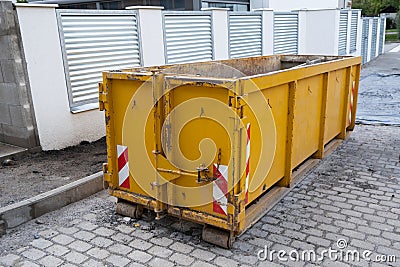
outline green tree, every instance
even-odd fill
[[[400,5],[400,0],[353,0],[352,4],[352,8],[357,9],[362,9],[362,14],[366,16],[376,16],[380,14],[382,10],[383,10],[389,7],[392,7],[396,9],[396,13],[399,9]]]

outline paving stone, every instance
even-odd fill
[[[85,267],[104,267],[107,265],[105,265],[101,262],[91,259],[89,259],[89,260],[83,263],[82,266]]]
[[[312,244],[313,244],[324,247],[328,248],[330,246],[331,242],[331,241],[327,239],[314,236],[309,236],[306,240]]]
[[[88,259],[88,257],[81,253],[73,251],[72,251],[67,254],[63,256],[65,260],[66,260],[75,264],[80,264],[84,262],[84,261]]]
[[[190,266],[195,267],[214,267],[215,265],[205,262],[201,261],[197,261],[195,262]]]
[[[68,235],[71,235],[79,231],[79,229],[75,227],[58,227],[57,230],[61,233]]]
[[[171,262],[164,259],[163,259],[156,257],[157,258],[153,258],[149,263],[149,266],[156,267],[161,267],[159,266],[166,267],[171,267],[175,266],[175,264]]]
[[[129,264],[130,262],[131,261],[127,258],[117,255],[112,255],[106,259],[107,262],[115,266],[122,267],[123,267]]]
[[[154,245],[146,241],[139,239],[134,239],[130,244],[129,242],[129,246],[134,247],[132,248],[143,250],[147,250],[152,246]]]
[[[254,266],[254,265],[258,260],[259,259],[255,256],[251,255],[234,255],[233,258],[234,259],[240,262],[245,264],[249,264],[249,266]]]
[[[127,257],[133,260],[141,263],[145,263],[149,261],[153,256],[145,252],[141,251],[134,251],[127,255]]]
[[[169,248],[174,250],[185,254],[189,253],[194,249],[193,247],[183,243],[179,242],[175,242],[170,246],[169,247]]]
[[[68,245],[68,247],[79,252],[84,252],[88,250],[93,247],[93,246],[86,242],[78,240],[76,240]]]
[[[52,246],[51,246],[46,249],[47,252],[56,256],[61,256],[65,254],[71,250],[67,248],[67,247],[56,244]]]
[[[218,257],[214,260],[214,263],[219,266],[227,267],[231,267],[238,266],[238,265],[237,261],[235,261],[231,259],[224,257],[220,256]]]
[[[215,254],[209,251],[204,250],[200,249],[195,249],[190,255],[197,258],[205,261],[209,261],[213,260],[216,256]]]
[[[133,233],[132,232],[136,229],[130,225],[122,224],[121,224],[117,226],[116,229],[121,232],[127,234]]]
[[[44,249],[52,245],[53,245],[53,243],[45,239],[41,238],[37,239],[36,239],[31,242],[31,244],[32,246],[37,248],[40,249]]]
[[[64,262],[63,260],[50,255],[51,256],[47,256],[39,260],[39,263],[43,266],[48,267],[59,266]]]
[[[110,239],[102,237],[96,237],[89,242],[99,247],[104,248],[110,246],[114,242]]]
[[[376,236],[375,236],[369,235],[371,236],[367,236],[366,241],[367,242],[373,244],[377,244],[385,246],[391,246],[391,240],[384,238]]]
[[[283,244],[289,244],[291,240],[290,238],[280,235],[272,234],[270,235],[269,236],[269,240],[271,240],[271,241]]]
[[[172,244],[173,242],[174,241],[168,238],[164,237],[158,238],[160,237],[154,237],[149,240],[149,241],[153,243],[154,244],[161,246],[168,246]]]
[[[46,230],[45,230],[39,233],[39,235],[46,239],[52,238],[53,237],[59,234],[60,233],[52,229],[48,229]]]
[[[117,234],[111,236],[111,240],[112,239],[116,241],[126,244],[130,242],[134,239],[132,236],[125,234],[121,233],[117,233]]]
[[[92,231],[98,227],[98,226],[90,222],[86,221],[80,223],[76,226],[84,230],[88,231]]]
[[[150,253],[154,255],[155,256],[163,258],[169,257],[172,253],[172,251],[164,247],[157,246],[153,246],[147,251]]]
[[[53,238],[52,237],[52,241],[61,245],[68,245],[68,244],[73,242],[75,239],[71,237],[64,234],[60,234],[58,235]]]
[[[12,266],[21,261],[21,257],[17,255],[13,254],[10,254],[0,257],[0,264],[4,265],[5,266]]]
[[[107,258],[110,254],[107,250],[95,247],[86,252],[89,255],[97,259],[101,260]]]
[[[84,230],[80,230],[82,231],[77,232],[74,234],[73,235],[75,238],[80,239],[85,241],[89,241],[93,239],[93,238],[97,236],[96,235],[90,232]]]
[[[187,266],[191,265],[194,261],[194,258],[191,257],[180,253],[174,253],[169,259],[170,261],[182,266]]]
[[[347,229],[343,229],[342,234],[349,237],[360,239],[365,239],[365,234],[361,232],[357,231],[355,231]]]
[[[371,243],[356,239],[352,239],[350,244],[353,246],[363,249],[365,249],[373,251],[375,247],[375,245],[371,244]]]
[[[104,227],[101,227],[97,228],[97,229],[93,231],[93,233],[100,236],[109,237],[115,234],[115,231]]]
[[[138,229],[140,230],[136,230],[130,234],[134,235],[133,236],[140,238],[144,240],[148,240],[154,236],[154,233],[148,232],[149,231],[145,231]]]
[[[120,244],[115,244],[111,246],[106,249],[112,253],[120,254],[122,255],[126,255],[133,250],[132,249],[132,248],[128,246]]]
[[[369,235],[380,235],[381,233],[381,231],[377,229],[365,226],[362,226],[362,225],[358,227],[358,231],[364,233],[368,236]]]
[[[31,260],[37,260],[45,256],[46,254],[42,251],[34,248],[30,248],[22,253],[22,257],[23,256]]]
[[[395,241],[400,241],[400,234],[396,234],[392,232],[386,232],[386,231],[382,233],[382,237],[388,239]]]
[[[37,264],[30,261],[24,260],[20,262],[18,262],[18,264],[12,266],[25,267],[39,267],[41,266]]]

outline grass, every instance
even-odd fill
[[[386,29],[386,32],[396,32],[399,30],[397,29]]]
[[[385,40],[388,42],[394,42],[399,41],[398,34],[386,34],[385,36]]]

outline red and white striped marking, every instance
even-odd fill
[[[352,118],[353,105],[354,101],[355,84],[355,81],[353,81],[352,85],[352,89],[350,94],[350,98],[349,113],[349,124],[351,124]]]
[[[249,178],[250,160],[250,123],[248,123],[246,129],[247,127],[247,137],[246,154],[246,172],[245,189],[245,203],[248,203],[248,192]]]
[[[220,214],[225,215],[227,215],[227,208],[228,178],[228,166],[224,165],[219,165],[219,169],[217,164],[213,164],[213,170],[214,176],[216,179],[213,183],[213,211]]]
[[[120,187],[129,189],[130,188],[129,169],[128,152],[128,148],[127,146],[117,145],[118,164],[118,168],[119,186]]]

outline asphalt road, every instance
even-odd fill
[[[366,64],[362,69],[361,73],[359,93],[359,98],[356,117],[358,122],[365,124],[378,124],[400,126],[400,53],[399,44],[391,44],[386,47],[387,52]]]

